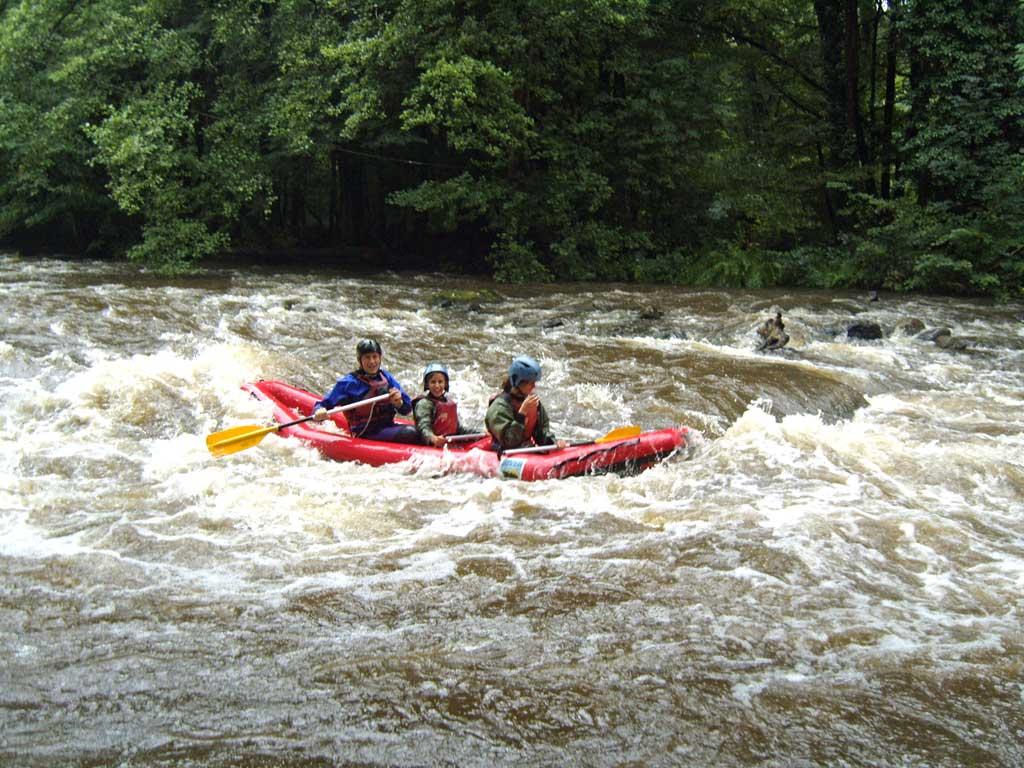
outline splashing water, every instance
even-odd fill
[[[873,305],[853,294],[691,291],[577,284],[505,289],[480,311],[430,304],[436,291],[484,286],[435,275],[360,277],[217,268],[191,279],[165,280],[119,264],[0,258],[2,433],[0,437],[0,651],[0,757],[6,764],[245,765],[1011,765],[1024,763],[1024,631],[1024,331],[1020,307],[929,297],[896,297]],[[270,436],[256,448],[214,461],[204,447],[206,434],[238,423],[267,423],[270,412],[238,387],[256,378],[280,378],[320,393],[354,365],[353,343],[366,335],[382,340],[385,366],[413,392],[427,360],[445,360],[463,419],[476,428],[511,356],[529,352],[545,365],[540,390],[560,436],[587,440],[625,423],[653,429],[685,422],[704,434],[690,460],[674,459],[635,477],[598,476],[530,484],[441,473],[436,466],[334,464],[296,441]],[[791,345],[773,356],[755,353],[755,327],[777,308],[784,312]],[[911,318],[969,340],[967,351],[953,352],[895,329]],[[850,341],[842,330],[854,319],[876,321],[888,332],[880,342]]]

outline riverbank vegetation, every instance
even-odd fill
[[[460,0],[0,0],[0,238],[10,247],[129,257],[174,273],[223,254],[306,253],[310,262],[491,273],[500,280],[636,280],[724,286],[845,286],[1020,296],[1024,282],[1024,53],[1024,7],[1016,0],[553,0],[502,2]]]

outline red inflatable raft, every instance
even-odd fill
[[[327,457],[339,461],[354,461],[376,466],[407,461],[433,462],[446,471],[470,472],[491,477],[499,476],[530,480],[552,479],[585,474],[612,472],[623,474],[636,474],[685,446],[688,432],[685,427],[662,429],[619,440],[572,446],[540,453],[528,453],[503,456],[492,450],[490,438],[468,443],[452,443],[442,448],[367,440],[341,434],[339,430],[348,428],[344,412],[329,417],[335,424],[309,422],[281,429],[278,434],[299,438],[311,444]],[[273,404],[275,421],[282,424],[310,414],[313,405],[320,397],[305,390],[277,381],[269,380],[243,385],[254,397]]]

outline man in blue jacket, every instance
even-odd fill
[[[334,386],[313,408],[315,420],[322,421],[327,418],[327,410],[340,405],[346,405],[387,393],[391,400],[366,405],[346,411],[350,433],[355,437],[374,440],[404,443],[419,443],[419,433],[413,425],[399,424],[394,423],[395,414],[408,415],[412,410],[411,399],[394,377],[380,366],[383,353],[380,344],[372,339],[364,339],[356,345],[358,369],[337,380]]]

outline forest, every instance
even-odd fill
[[[128,258],[165,273],[186,273],[209,259],[247,260],[282,253],[311,267],[364,267],[490,275],[501,281],[642,281],[694,286],[868,288],[1019,299],[1024,287],[1024,4],[1015,0],[218,0],[0,0],[0,245],[11,251]]]

